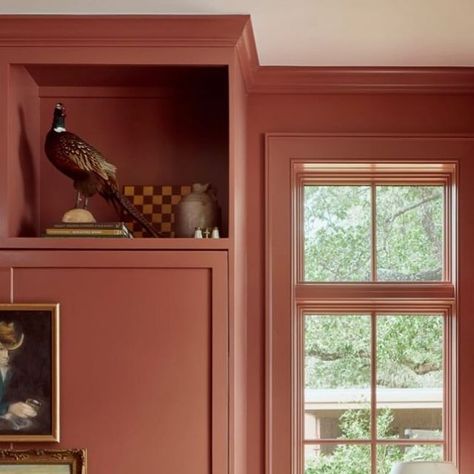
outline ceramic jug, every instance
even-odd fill
[[[196,228],[205,229],[211,229],[218,225],[219,215],[219,210],[214,191],[209,184],[205,184],[193,183],[191,193],[183,197],[176,208],[175,217],[175,233],[176,237],[193,237]]]

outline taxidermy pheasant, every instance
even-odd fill
[[[116,179],[116,166],[106,161],[101,153],[78,136],[65,130],[65,107],[59,102],[55,107],[52,126],[46,137],[45,146],[46,155],[52,164],[60,171],[72,179],[77,193],[76,208],[84,198],[84,208],[87,208],[88,198],[97,193],[113,204],[116,209],[123,208],[144,228],[154,237],[160,237],[159,233],[138,209],[125,197],[119,191]]]

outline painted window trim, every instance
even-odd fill
[[[266,140],[266,322],[266,474],[301,473],[295,446],[296,432],[294,410],[296,397],[294,387],[295,361],[294,355],[295,342],[294,317],[288,318],[289,314],[296,314],[297,308],[314,303],[316,294],[318,306],[333,305],[335,301],[361,305],[393,305],[399,308],[401,303],[422,304],[428,302],[450,308],[449,361],[451,373],[451,383],[448,388],[450,409],[449,448],[447,457],[458,463],[457,392],[457,311],[456,300],[457,292],[456,243],[458,158],[464,157],[464,144],[451,137],[390,135],[286,134],[268,134]],[[307,283],[298,278],[296,259],[290,256],[301,233],[293,232],[297,216],[298,176],[312,175],[316,168],[324,183],[337,166],[352,167],[350,176],[338,175],[336,181],[341,182],[341,177],[354,181],[354,171],[358,180],[367,180],[367,170],[375,164],[381,177],[393,164],[400,171],[407,166],[399,182],[440,183],[443,172],[452,192],[448,203],[451,226],[446,240],[451,252],[444,252],[449,259],[447,277],[441,282],[411,283],[399,282],[339,283]],[[420,153],[420,145],[426,143],[426,148]],[[321,169],[321,163],[326,163],[326,169]],[[407,156],[414,159],[398,159]]]

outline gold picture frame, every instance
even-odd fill
[[[26,450],[0,450],[0,474],[86,474],[87,468],[87,453],[85,449],[71,449],[67,450],[43,449],[30,449]]]
[[[59,441],[59,304],[39,304],[0,304],[0,442],[16,442]]]

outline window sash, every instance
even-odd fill
[[[397,163],[398,170],[392,174],[386,170],[387,165],[395,168],[395,163],[360,163],[350,162],[353,166],[357,164],[368,168],[373,167],[377,169],[373,174],[366,172],[354,175],[338,167],[339,163],[317,162],[304,163],[294,162],[292,170],[292,194],[294,201],[292,207],[292,238],[297,247],[293,259],[293,267],[296,280],[295,284],[365,284],[369,283],[378,284],[391,283],[399,285],[407,282],[377,281],[377,241],[375,188],[379,185],[422,186],[432,185],[444,187],[444,207],[442,277],[441,282],[432,282],[437,285],[447,282],[454,285],[454,274],[452,269],[454,260],[453,243],[455,238],[453,230],[455,226],[454,218],[455,214],[455,175],[452,163],[426,163],[422,166],[439,170],[439,174],[429,171],[424,175],[419,171],[415,172],[404,169],[410,165]],[[370,185],[372,190],[371,209],[371,280],[359,282],[313,282],[305,280],[304,190],[304,189],[307,185]],[[409,281],[408,285],[421,285],[429,282]],[[409,163],[415,168],[421,167],[420,163]],[[336,175],[334,169],[340,170]]]
[[[453,459],[452,444],[455,428],[455,384],[456,376],[452,358],[455,345],[455,308],[454,303],[401,302],[397,303],[388,300],[374,304],[370,302],[361,303],[359,300],[347,301],[343,303],[299,303],[297,299],[292,328],[293,340],[293,404],[292,408],[294,459],[295,473],[304,474],[304,448],[309,445],[367,445],[371,447],[371,472],[375,474],[377,470],[376,452],[379,445],[442,445],[445,459]],[[304,338],[304,317],[318,314],[339,316],[349,314],[371,315],[371,391],[370,404],[371,428],[370,439],[331,439],[325,438],[305,439],[304,424],[304,368],[305,361]],[[423,315],[440,315],[444,318],[443,345],[443,386],[442,437],[436,440],[422,439],[379,439],[376,428],[377,404],[376,363],[376,317],[386,315],[394,315],[410,314]]]

